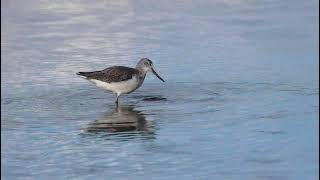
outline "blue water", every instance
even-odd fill
[[[319,77],[319,23],[319,1],[279,1],[273,0],[251,1],[234,1],[228,0],[195,2],[191,1],[84,1],[2,1],[1,13],[1,167],[3,179],[233,179],[270,179],[274,180],[295,179],[317,179],[319,175]],[[143,56],[153,60],[155,68],[166,81],[165,84],[149,73],[142,87],[133,93],[120,99],[120,107],[115,109],[113,95],[102,91],[74,74],[79,71],[100,70],[113,65],[134,66]]]

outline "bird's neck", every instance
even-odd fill
[[[142,84],[146,76],[147,73],[148,72],[141,68],[136,68],[139,72],[138,77],[141,83]]]
[[[140,79],[143,81],[145,79],[146,75],[147,72],[140,72],[139,76],[139,80]]]
[[[136,68],[139,72],[140,75],[145,76],[148,70],[142,67],[138,66]]]

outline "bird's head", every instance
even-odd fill
[[[137,65],[136,68],[140,70],[145,73],[150,72],[151,72],[158,77],[161,81],[165,82],[157,73],[155,70],[153,63],[150,59],[146,58],[144,58],[140,60]]]

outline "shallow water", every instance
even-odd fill
[[[46,1],[3,1],[1,9],[1,92],[1,162],[2,178],[9,179],[33,178],[38,179],[151,179],[274,179],[315,179],[319,177],[319,135],[319,99],[318,5],[318,1],[204,1],[195,3],[191,1],[121,1],[109,2],[97,1],[59,2]],[[115,109],[113,95],[102,91],[74,74],[79,71],[99,70],[112,65],[134,66],[142,56],[152,59],[158,72],[167,82],[162,82],[152,75],[148,76],[142,87],[135,92],[120,99],[120,107]]]

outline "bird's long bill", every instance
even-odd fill
[[[161,81],[165,82],[156,72],[152,67],[152,71],[154,75],[155,74]]]

